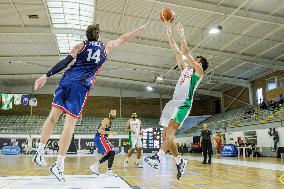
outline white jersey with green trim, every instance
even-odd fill
[[[173,99],[187,99],[188,97],[189,90],[190,84],[191,83],[190,79],[193,73],[193,69],[187,66],[186,66],[181,73],[181,74],[177,83],[175,87],[175,90],[173,95]]]
[[[133,132],[137,134],[135,135],[139,135],[139,133],[141,130],[141,121],[138,119],[132,120],[134,119],[130,119],[130,123],[129,121],[131,133]]]

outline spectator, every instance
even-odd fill
[[[31,135],[29,135],[26,140],[27,146],[26,154],[30,154],[32,150],[33,137],[32,139]]]
[[[262,101],[261,106],[260,104],[260,109],[263,110],[267,110],[267,106],[265,102],[266,101]]]
[[[216,150],[218,154],[221,154],[222,144],[222,140],[220,132],[219,131],[216,135]]]
[[[279,105],[283,106],[282,105],[284,104],[284,99],[282,93],[280,96]]]
[[[251,156],[253,152],[252,148],[252,144],[251,143],[247,143],[246,148],[247,146],[247,155],[250,157]]]
[[[273,151],[276,151],[278,146],[279,139],[279,135],[275,128],[273,128],[273,135],[274,147]]]
[[[26,149],[27,147],[26,142],[23,142],[21,146],[21,153],[22,155],[25,151],[26,154]]]
[[[274,144],[273,137],[273,132],[272,128],[269,128],[268,134],[270,137],[269,144],[270,142],[271,152],[273,149],[273,142]]]

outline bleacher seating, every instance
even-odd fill
[[[187,135],[190,133],[197,133],[201,131],[202,129],[202,124],[206,122],[212,130],[223,130],[226,128],[232,128],[248,126],[259,125],[268,123],[279,122],[284,121],[284,107],[282,107],[272,110],[261,110],[258,105],[253,108],[254,109],[254,113],[253,114],[249,116],[245,116],[244,111],[245,113],[245,109],[239,109],[226,112],[214,115],[197,125],[181,133],[178,134],[181,135]]]
[[[32,116],[0,116],[0,134],[40,134],[41,128],[43,124],[46,119],[46,116],[36,116],[30,115]],[[100,123],[103,118],[83,116],[82,119],[82,125],[75,127],[75,134],[94,134]],[[115,131],[119,134],[125,134],[124,129],[125,125],[129,118],[116,118],[113,123],[113,131]],[[159,127],[159,119],[152,119],[140,118],[141,121],[144,128],[148,128]],[[53,134],[60,134],[63,128],[63,122],[60,118],[56,126]]]

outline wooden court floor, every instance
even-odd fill
[[[256,188],[259,189],[275,189],[284,189],[284,171],[276,170],[272,170],[259,168],[235,165],[228,165],[220,163],[214,163],[210,165],[201,165],[201,161],[197,160],[191,160],[184,177],[179,181],[175,179],[176,171],[173,159],[170,156],[163,159],[160,170],[154,170],[145,164],[143,169],[136,168],[134,165],[134,155],[129,164],[129,168],[124,168],[123,165],[124,155],[117,155],[114,164],[113,171],[127,181],[131,186],[138,186],[135,188],[150,189],[185,189],[206,188],[219,189],[224,188],[243,189],[247,188],[252,189]],[[42,168],[34,165],[31,160],[31,156],[22,155],[16,156],[8,156],[0,155],[0,176],[41,176],[50,175],[48,167]],[[99,156],[77,156],[73,157],[66,157],[65,164],[65,175],[86,175],[90,174],[89,165],[95,162],[99,159]],[[247,162],[266,163],[266,166],[278,166],[282,167],[284,164],[281,160],[273,158],[253,158],[255,159],[246,158]],[[48,157],[47,161],[50,166],[55,161],[55,157]],[[100,170],[103,174],[106,169],[106,165],[103,165]],[[236,161],[243,161],[243,159],[229,158],[231,160]],[[283,180],[283,185],[278,178],[282,176]],[[53,182],[58,182],[55,178]],[[216,157],[216,159],[220,159],[220,157]],[[6,187],[0,187],[1,189]]]

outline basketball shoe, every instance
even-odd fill
[[[180,180],[180,178],[184,175],[185,169],[188,163],[188,160],[181,159],[181,163],[179,165],[175,165],[177,166],[177,171],[178,171],[177,175],[177,179]]]
[[[65,182],[65,178],[64,173],[63,174],[64,168],[62,166],[58,166],[56,162],[52,167],[49,168],[50,172],[61,182]]]
[[[96,175],[99,176],[99,173],[98,166],[99,168],[98,164],[94,164],[90,166],[91,171]]]
[[[157,169],[159,169],[160,159],[159,161],[159,157],[156,153],[155,155],[146,157],[144,160],[147,164],[149,164],[152,168]]]
[[[45,160],[43,154],[42,154],[38,152],[36,152],[36,153],[32,160],[36,165],[41,166],[42,166],[42,167],[47,165],[46,161]]]

